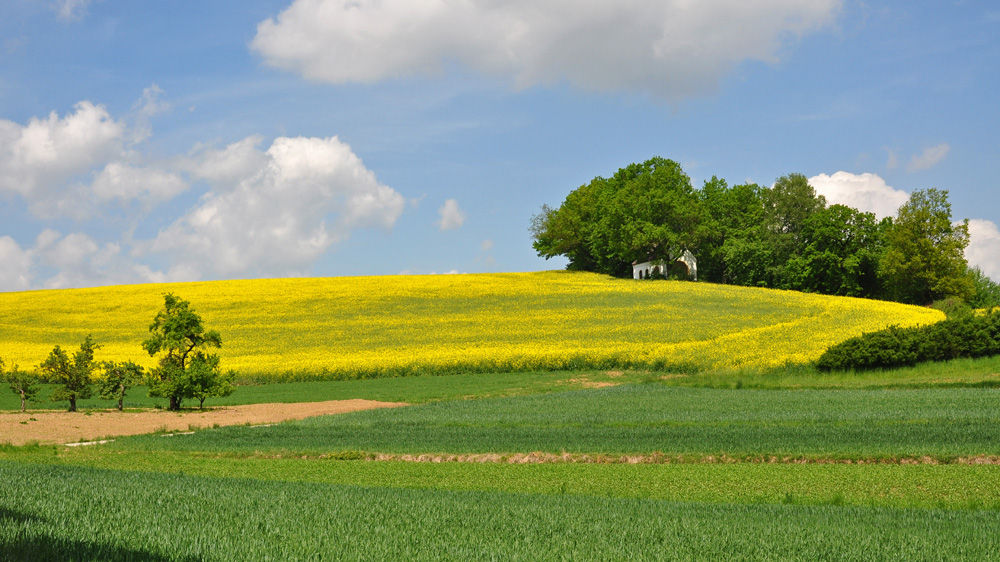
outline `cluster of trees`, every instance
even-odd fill
[[[170,410],[179,410],[184,399],[197,399],[202,409],[206,398],[227,396],[234,391],[234,372],[221,372],[219,357],[207,350],[221,347],[221,335],[215,330],[205,330],[200,317],[190,307],[190,303],[171,294],[165,294],[164,308],[158,312],[149,328],[150,336],[141,345],[151,357],[163,352],[157,366],[147,372],[140,366],[132,362],[95,361],[95,353],[100,347],[89,334],[72,357],[57,344],[34,372],[21,371],[16,364],[9,369],[0,358],[0,377],[21,400],[21,410],[25,411],[27,403],[34,400],[43,381],[56,384],[49,400],[68,403],[69,412],[77,412],[77,401],[93,397],[93,384],[97,382],[102,399],[117,400],[117,409],[122,411],[125,395],[129,389],[141,384],[149,385],[149,396],[167,398]]]
[[[629,278],[633,261],[661,260],[670,265],[687,249],[697,257],[700,281],[775,288],[926,304],[952,296],[984,306],[1000,306],[1000,287],[976,269],[969,269],[963,253],[969,241],[967,221],[953,223],[946,191],[936,189],[916,190],[894,218],[878,219],[874,215],[843,205],[828,205],[801,174],[782,176],[769,188],[750,183],[731,186],[715,176],[696,190],[678,162],[657,157],[621,169],[610,178],[599,177],[571,192],[557,209],[544,205],[531,222],[532,245],[541,257],[566,256],[569,269],[591,271]]]

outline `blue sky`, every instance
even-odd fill
[[[915,188],[949,189],[954,219],[970,218],[969,261],[1000,281],[1000,207],[995,182],[1000,175],[1000,8],[989,2],[863,2],[846,0],[660,1],[234,0],[160,2],[7,0],[0,8],[0,291],[222,278],[515,271],[562,268],[565,262],[539,259],[530,247],[529,220],[542,204],[558,205],[573,188],[655,155],[678,160],[697,186],[712,176],[767,185],[787,173],[804,173],[827,199],[890,216]]]

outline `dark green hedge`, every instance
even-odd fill
[[[1000,311],[994,310],[982,315],[968,315],[958,318],[951,318],[935,324],[912,328],[901,328],[894,326],[884,330],[865,334],[832,346],[818,359],[817,366],[821,371],[840,370],[864,370],[910,366],[921,362],[1000,355]]]

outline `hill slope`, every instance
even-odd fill
[[[55,344],[74,349],[88,332],[103,346],[97,359],[126,359],[153,365],[140,345],[166,291],[190,301],[207,325],[223,335],[222,364],[246,376],[285,379],[391,376],[414,372],[507,371],[543,369],[692,366],[700,368],[765,367],[810,362],[831,344],[893,324],[906,326],[942,320],[939,311],[885,302],[700,283],[621,280],[588,273],[542,272],[537,273],[248,280],[142,285],[0,294],[0,358],[28,369],[42,361]]]

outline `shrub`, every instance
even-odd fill
[[[959,358],[973,358],[1000,355],[1000,311],[993,310],[981,315],[958,315],[932,325],[908,328],[892,327],[853,338],[831,347],[817,360],[816,366],[822,371],[855,369],[862,370],[908,366],[927,361],[941,361]]]

